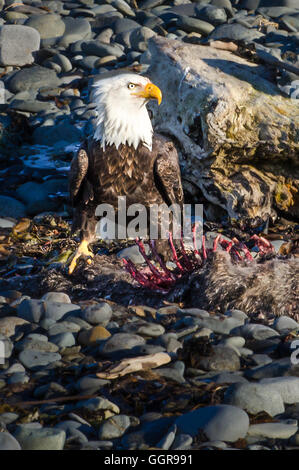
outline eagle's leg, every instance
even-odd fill
[[[88,239],[83,239],[81,242],[74,255],[69,266],[68,273],[72,274],[77,265],[77,261],[81,256],[85,256],[90,257],[86,260],[88,264],[91,264],[91,259],[89,259],[94,257],[94,255],[88,248],[89,243],[90,243]]]
[[[90,252],[89,245],[96,241],[96,225],[97,221],[95,217],[95,208],[91,204],[87,207],[83,207],[83,209],[80,208],[75,214],[73,221],[72,231],[75,232],[79,229],[80,231],[80,243],[72,258],[68,269],[68,273],[72,274],[76,267],[78,259],[82,256],[87,257],[87,263],[91,264],[91,260],[94,256],[91,250]]]

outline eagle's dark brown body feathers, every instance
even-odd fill
[[[150,205],[166,203],[168,205],[175,203],[182,205],[183,201],[183,195],[177,151],[172,141],[162,135],[154,134],[151,151],[140,143],[136,150],[132,146],[122,145],[117,149],[114,145],[108,146],[103,150],[100,143],[93,139],[84,143],[72,161],[69,177],[70,198],[74,209],[73,232],[80,230],[80,238],[90,241],[94,241],[96,221],[95,212],[97,206],[103,203],[110,204],[117,210],[118,196],[126,196],[127,207],[135,203],[142,204],[148,209]]]

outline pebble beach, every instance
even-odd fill
[[[76,239],[71,237],[71,223],[67,179],[70,163],[82,140],[91,134],[97,111],[89,96],[90,82],[97,75],[124,68],[145,73],[150,64],[148,42],[156,36],[192,44],[205,44],[211,41],[237,42],[247,51],[254,50],[254,60],[273,69],[272,78],[281,94],[299,102],[299,0],[127,0],[25,0],[18,2],[0,0],[0,344],[5,354],[0,360],[0,450],[93,450],[122,451],[150,449],[172,451],[211,450],[299,450],[299,323],[289,316],[255,315],[234,308],[205,310],[196,306],[188,307],[182,302],[166,301],[161,294],[149,294],[138,286],[123,268],[122,258],[129,259],[138,266],[144,266],[144,260],[134,242],[105,244],[102,240],[96,244],[93,266],[81,266],[71,280],[67,275],[66,263],[76,247]],[[210,244],[220,231],[230,240],[242,232],[239,228],[206,223],[205,230]],[[299,221],[282,219],[271,233],[286,232],[296,240]],[[272,244],[277,255],[286,238],[273,237]],[[255,246],[251,254],[256,258],[258,250]],[[147,357],[151,365],[142,364]],[[277,60],[284,65],[275,68]]]

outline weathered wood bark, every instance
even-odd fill
[[[204,195],[214,208],[208,215],[217,217],[226,213],[232,218],[250,218],[251,222],[260,217],[265,220],[269,216],[275,217],[277,209],[299,218],[299,101],[282,96],[279,89],[268,79],[270,73],[265,67],[248,62],[244,59],[228,51],[220,50],[207,46],[186,44],[158,37],[150,41],[149,50],[151,57],[151,65],[148,73],[152,80],[163,90],[163,101],[160,107],[155,109],[155,126],[157,130],[173,136],[178,142],[181,149],[183,178],[186,192],[191,192],[193,197]]]

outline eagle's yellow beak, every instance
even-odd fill
[[[162,100],[162,93],[160,89],[155,85],[153,83],[149,83],[147,84],[146,84],[143,90],[137,93],[134,93],[134,95],[145,98],[146,99],[157,99],[158,103],[158,105],[160,105]]]

